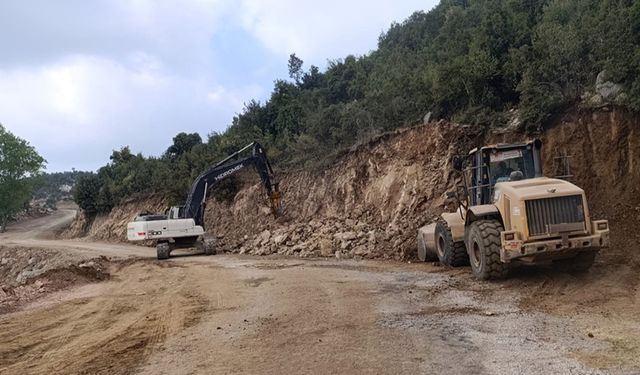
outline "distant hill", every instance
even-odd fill
[[[74,171],[50,173],[43,174],[43,185],[35,192],[33,197],[34,201],[38,202],[40,206],[44,206],[50,208],[55,208],[55,203],[62,200],[73,200],[73,191],[79,178],[93,174],[92,172]]]

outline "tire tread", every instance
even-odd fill
[[[452,236],[450,228],[444,219],[440,218],[437,223],[436,232],[436,240],[437,242],[438,230],[442,231],[445,241],[445,253],[442,258],[438,253],[438,257],[443,265],[453,267],[457,267],[469,265],[469,259],[464,241],[460,241],[454,242]]]
[[[484,258],[484,267],[480,266],[480,270],[473,267],[474,273],[477,277],[484,280],[503,279],[507,277],[509,272],[509,264],[502,262],[500,258],[500,252],[501,246],[500,233],[503,228],[502,224],[496,220],[478,220],[472,224],[471,235],[475,235],[475,231],[479,232],[481,245],[481,254]],[[473,248],[471,242],[469,249]]]

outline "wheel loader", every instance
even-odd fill
[[[492,145],[473,149],[465,157],[456,157],[452,160],[453,168],[462,174],[462,185],[446,195],[454,201],[457,208],[454,212],[443,213],[436,222],[417,230],[418,258],[422,261],[438,261],[444,265],[453,267],[469,265],[477,278],[484,280],[505,278],[514,264],[562,263],[577,272],[587,271],[592,265],[599,250],[609,246],[609,226],[607,220],[593,220],[590,215],[585,194],[583,190],[565,179],[544,177],[542,169],[542,142],[538,139],[520,144],[506,144]]]
[[[215,253],[213,239],[205,236],[204,214],[208,189],[225,179],[248,167],[253,167],[260,177],[269,199],[272,213],[277,217],[281,214],[281,196],[279,190],[279,183],[274,181],[275,176],[265,150],[260,144],[253,142],[208,169],[195,179],[185,205],[172,207],[163,214],[155,214],[148,212],[141,213],[128,223],[127,230],[127,237],[129,241],[156,241],[157,257],[160,260],[169,258],[171,251],[177,248],[184,248],[197,247],[207,256]],[[250,150],[251,154],[245,158],[239,157]]]

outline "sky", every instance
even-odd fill
[[[378,36],[394,22],[401,22],[417,10],[429,10],[437,4],[437,0],[341,0],[310,1],[305,0],[2,0],[0,7],[0,123],[14,134],[30,142],[47,161],[47,171],[94,170],[107,163],[113,150],[127,145],[146,156],[159,155],[172,143],[172,138],[180,132],[199,132],[204,140],[211,132],[223,132],[251,98],[263,101],[269,96],[275,79],[288,79],[287,61],[292,52],[305,61],[305,69],[314,64],[324,70],[328,61],[352,54],[363,55],[376,48]]]

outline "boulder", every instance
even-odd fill
[[[324,257],[328,257],[333,256],[334,252],[333,247],[333,242],[327,239],[321,239],[320,242],[320,255]]]
[[[271,232],[268,230],[263,230],[265,231],[261,232],[259,236],[258,235],[259,243],[262,245],[266,245],[264,244],[268,243],[271,237]]]
[[[355,248],[354,249],[353,254],[357,256],[363,256],[368,253],[367,248],[364,246],[359,246]]]
[[[342,232],[334,234],[334,238],[344,241],[351,241],[356,239],[357,238],[357,234],[355,232],[351,231],[347,232]]]
[[[282,234],[277,235],[273,238],[273,242],[277,245],[279,246],[286,242],[289,236],[287,233]]]

